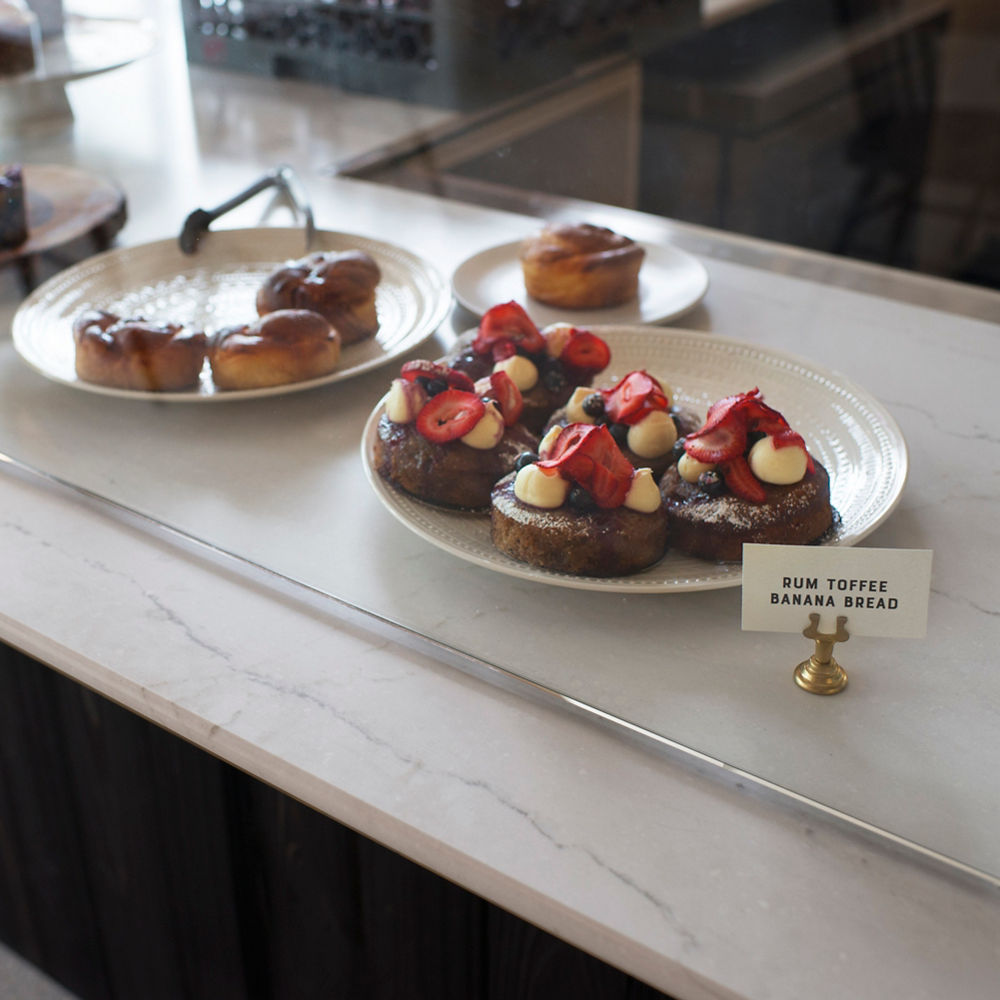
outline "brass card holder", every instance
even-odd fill
[[[836,620],[836,630],[832,633],[821,633],[818,629],[820,618],[819,613],[811,613],[809,617],[810,623],[803,631],[803,637],[815,640],[815,651],[809,659],[802,662],[794,669],[794,682],[801,688],[811,693],[827,695],[838,693],[846,687],[849,679],[846,672],[832,656],[834,643],[846,642],[850,636],[846,629],[847,616],[838,616]]]

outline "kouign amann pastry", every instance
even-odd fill
[[[76,318],[72,328],[75,347],[75,368],[77,376],[84,381],[116,388],[140,391],[178,391],[197,386],[206,355],[207,337],[203,331],[175,323],[152,322],[143,318],[123,318],[105,310],[88,310]]]
[[[704,425],[684,439],[684,454],[663,476],[659,485],[670,518],[670,548],[698,557],[718,561],[741,561],[743,543],[804,544],[818,540],[833,524],[828,473],[808,452],[804,441],[779,412],[764,403],[758,388],[720,400],[710,408]]]
[[[637,296],[640,270],[645,254],[644,249],[632,240],[607,228],[584,223],[575,225],[557,224],[547,226],[537,235],[523,241],[519,255],[526,290],[531,297],[553,307],[571,309],[605,308],[623,304]]]
[[[474,383],[469,376],[435,362],[421,360],[403,364],[399,377],[393,380],[386,398],[384,414],[379,419],[373,451],[373,465],[380,475],[409,493],[436,505],[466,508],[487,508],[493,484],[513,469],[519,454],[536,449],[539,440],[518,422],[523,403],[516,386],[504,372],[495,372]]]
[[[631,371],[609,388],[576,387],[565,407],[555,412],[544,430],[573,423],[605,424],[625,457],[636,467],[649,467],[657,479],[677,457],[676,441],[699,428],[701,420],[693,411],[672,404],[669,393],[663,382],[643,370]]]
[[[271,274],[258,292],[256,306],[260,315],[283,309],[309,310],[320,314],[339,332],[342,344],[346,346],[373,337],[379,328],[376,301],[376,289],[381,279],[381,271],[372,257],[363,251],[353,250],[336,253],[315,253],[288,263]]]
[[[595,375],[606,369],[611,357],[607,344],[594,333],[566,324],[554,324],[541,331],[517,302],[511,301],[493,307],[484,314],[471,344],[457,348],[444,362],[476,379],[495,371],[505,371],[520,389],[524,403],[521,422],[535,433],[540,432],[553,412],[567,402],[574,386],[591,384]]]
[[[213,335],[207,352],[215,386],[220,389],[231,390],[263,388],[310,380],[332,373],[339,363],[341,348],[340,334],[324,317],[312,311],[287,309],[269,313],[248,324],[235,325],[221,329]]]
[[[605,425],[573,424],[554,428],[540,444],[538,456],[523,455],[516,472],[502,479],[493,490],[491,513],[491,537],[497,549],[522,562],[568,574],[601,577],[623,576],[637,572],[659,561],[666,551],[669,524],[656,482],[649,468],[635,469],[618,448]]]

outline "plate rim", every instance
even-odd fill
[[[639,326],[654,326],[669,323],[689,313],[701,303],[708,293],[710,278],[707,268],[697,256],[670,244],[663,244],[637,240],[650,257],[657,254],[667,254],[681,259],[689,266],[695,266],[701,277],[701,287],[697,296],[682,308],[668,313],[658,314],[648,319],[636,318]],[[479,304],[459,291],[459,273],[483,258],[496,255],[502,258],[513,254],[523,241],[522,238],[492,245],[469,255],[452,270],[451,279],[452,292],[455,300],[471,313],[481,316],[484,312]],[[573,321],[590,326],[600,325],[601,314],[608,311],[599,309],[562,310]],[[546,309],[554,308],[538,303]]]
[[[406,247],[374,237],[337,230],[317,229],[316,237],[343,241],[406,259],[409,266],[419,270],[432,288],[435,297],[428,299],[427,315],[384,354],[312,379],[259,388],[206,392],[199,390],[164,391],[123,389],[64,377],[37,363],[33,354],[25,353],[27,318],[52,288],[65,284],[78,272],[86,271],[136,252],[154,253],[178,246],[175,237],[112,248],[90,256],[56,273],[30,292],[17,308],[11,323],[11,337],[17,354],[27,366],[53,383],[96,395],[115,398],[189,404],[229,402],[265,398],[302,392],[359,376],[390,362],[420,345],[434,334],[446,319],[454,300],[450,284],[441,271],[423,257]],[[208,235],[226,240],[249,240],[259,234],[305,238],[302,227],[266,226],[211,230]],[[189,259],[198,260],[195,253]]]
[[[642,595],[697,592],[742,586],[742,564],[717,564],[705,559],[705,566],[719,570],[721,575],[682,583],[658,582],[643,586],[642,575],[655,568],[659,563],[637,574],[621,577],[577,577],[525,564],[523,568],[504,562],[481,558],[450,544],[411,521],[393,500],[397,495],[447,516],[449,509],[429,504],[407,493],[381,477],[371,460],[373,438],[387,398],[383,395],[366,418],[360,449],[365,474],[374,493],[392,516],[419,537],[438,548],[468,563],[511,577],[572,589]],[[605,332],[618,331],[624,334],[673,339],[704,339],[715,346],[758,353],[768,360],[790,364],[810,375],[823,377],[839,390],[852,394],[875,414],[891,446],[895,474],[889,497],[875,516],[854,532],[825,544],[838,547],[853,547],[876,530],[889,518],[900,502],[909,474],[909,450],[899,424],[885,406],[865,388],[843,373],[782,349],[772,349],[747,341],[685,328],[672,328],[654,331],[647,325],[610,325],[603,328]],[[468,511],[453,511],[456,515],[489,517]]]

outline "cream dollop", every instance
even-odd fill
[[[533,462],[519,470],[514,480],[514,495],[523,503],[545,509],[554,509],[560,507],[565,501],[569,491],[569,484],[555,469],[549,470],[543,469]]]
[[[481,450],[488,450],[494,448],[503,437],[505,427],[503,417],[499,409],[495,403],[491,402],[486,405],[484,414],[472,429],[459,440],[473,448]]]
[[[659,509],[661,502],[661,494],[652,473],[651,469],[643,467],[635,470],[632,481],[624,501],[624,506],[635,511],[645,513],[651,513]]]
[[[530,359],[522,355],[515,354],[494,364],[493,372],[503,371],[508,375],[521,392],[526,392],[537,384],[539,376],[538,369]]]
[[[627,447],[642,458],[653,458],[664,454],[672,448],[677,439],[677,430],[673,420],[669,413],[662,411],[654,411],[649,413],[638,422],[629,428],[627,436]]]
[[[572,423],[582,423],[593,424],[597,423],[597,419],[587,414],[583,408],[583,402],[593,394],[596,390],[583,386],[578,386],[574,390],[566,405],[567,422]]]
[[[428,399],[427,393],[418,382],[397,378],[392,381],[387,395],[385,411],[389,420],[395,423],[404,424],[414,421]]]
[[[538,452],[540,458],[545,459],[549,456],[556,440],[564,428],[559,425],[555,425],[546,433],[539,443]]]
[[[715,466],[711,464],[701,462],[693,458],[685,452],[679,459],[677,465],[678,472],[685,481],[691,484],[696,484],[701,473],[713,470]]]
[[[763,482],[776,485],[789,485],[801,481],[807,470],[807,456],[804,448],[794,444],[776,448],[772,437],[767,436],[757,441],[752,447],[748,455],[748,462],[754,475]]]

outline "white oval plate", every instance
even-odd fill
[[[359,248],[371,255],[383,273],[375,294],[380,328],[374,339],[343,348],[339,369],[321,378],[259,389],[219,391],[214,387],[207,362],[198,388],[175,392],[131,391],[86,382],[76,377],[72,321],[84,309],[100,307],[120,315],[191,324],[209,330],[254,320],[256,292],[270,273],[288,260],[305,256],[304,231],[300,228],[273,228],[210,231],[193,256],[182,254],[175,238],[106,252],[90,258],[54,276],[28,296],[13,317],[13,342],[22,360],[49,379],[85,391],[106,395],[174,402],[222,402],[299,392],[350,378],[395,359],[427,339],[445,319],[453,301],[446,279],[424,260],[398,246],[350,234],[318,230],[312,250],[333,252]]]
[[[646,256],[640,271],[638,298],[621,306],[594,310],[564,310],[550,307],[529,297],[526,293],[518,254],[520,240],[485,250],[470,257],[456,268],[452,278],[452,285],[456,299],[474,314],[481,315],[494,305],[512,300],[521,304],[538,326],[544,326],[557,322],[567,322],[577,326],[658,324],[677,319],[698,305],[707,292],[709,281],[705,266],[694,257],[673,247],[645,244]]]
[[[830,474],[832,502],[839,520],[824,544],[849,546],[857,543],[883,523],[899,501],[907,477],[908,458],[905,440],[894,418],[872,396],[837,373],[823,369],[794,356],[695,331],[610,327],[596,329],[612,349],[612,363],[599,382],[609,385],[632,369],[643,367],[662,377],[673,390],[672,400],[704,414],[712,401],[759,386],[767,402],[782,412]],[[657,593],[705,590],[740,586],[742,578],[741,565],[713,563],[670,552],[659,563],[633,576],[612,578],[578,577],[533,567],[510,558],[492,547],[489,514],[449,510],[422,502],[383,480],[373,468],[373,446],[383,406],[380,402],[368,419],[362,443],[362,456],[367,476],[378,498],[396,518],[422,538],[460,558],[507,575],[577,589],[626,593]]]

